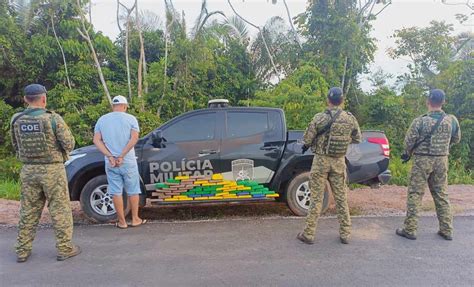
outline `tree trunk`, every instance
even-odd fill
[[[132,98],[131,79],[130,71],[129,56],[129,34],[130,26],[129,28],[130,18],[128,13],[127,17],[126,30],[125,49],[126,68],[127,72],[127,77],[128,89],[129,99],[131,102]]]
[[[64,52],[63,48],[60,42],[56,32],[54,21],[54,16],[52,12],[51,15],[51,21],[53,33],[62,55],[64,66],[66,79],[67,81],[68,87],[71,91],[72,88],[69,76],[66,58]]]
[[[165,47],[164,66],[163,86],[163,90],[162,95],[160,99],[160,104],[157,110],[157,114],[160,118],[161,116],[161,112],[163,104],[163,100],[165,96],[167,83],[167,68],[168,48],[168,28],[165,32]]]
[[[288,4],[287,6],[286,0],[283,0],[287,14],[291,29],[292,29],[295,39],[298,44],[301,50],[302,49],[303,49],[302,45],[297,32],[294,26],[291,15],[289,9]]]
[[[126,22],[125,39],[125,57],[126,61],[127,79],[129,99],[131,102],[132,98],[131,79],[131,77],[129,59],[129,45],[130,23],[130,17],[137,4],[137,1],[135,1],[134,5],[130,8],[127,7],[120,2],[120,0],[117,0],[117,18],[119,30],[121,30],[122,32],[119,22],[119,6],[121,6],[125,8],[127,12]]]
[[[138,8],[137,4],[138,0],[135,0],[135,18],[140,44],[140,53],[138,71],[138,89],[137,94],[139,98],[141,98],[143,93],[143,85],[146,67],[144,66],[146,65],[145,60],[144,45],[144,41],[140,23],[139,18]]]
[[[85,17],[80,4],[80,0],[77,0],[77,7],[80,14],[82,30],[78,27],[77,30],[81,36],[85,39],[88,44],[89,47],[95,64],[99,75],[100,80],[104,90],[104,92],[111,106],[112,104],[112,100],[106,83],[103,74],[98,58],[87,28],[85,23],[86,21]]]
[[[161,116],[161,112],[163,105],[163,100],[165,96],[166,92],[167,80],[167,63],[168,55],[169,35],[169,30],[170,28],[173,24],[175,20],[174,14],[171,16],[173,17],[170,23],[168,23],[165,27],[165,47],[164,66],[163,87],[163,91],[160,100],[159,106],[157,110],[157,114],[160,118]]]

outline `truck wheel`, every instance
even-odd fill
[[[290,182],[286,191],[286,198],[287,204],[290,209],[295,215],[300,216],[306,216],[310,205],[310,201],[309,178],[310,172],[304,172],[295,176]],[[329,199],[330,187],[328,182],[325,189],[321,213],[322,214],[327,211],[329,207]]]
[[[99,176],[92,178],[84,187],[81,193],[80,198],[81,207],[88,218],[100,223],[104,223],[116,220],[116,211],[112,200],[112,196],[109,195],[107,191],[108,184],[106,175],[99,175]],[[130,212],[130,208],[128,202],[128,198],[125,192],[123,192],[124,206],[124,211],[126,216]]]

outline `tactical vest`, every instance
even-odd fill
[[[342,111],[342,112],[335,121],[328,132],[320,136],[315,140],[315,144],[313,148],[313,152],[317,154],[324,154],[333,157],[340,157],[345,156],[349,145],[352,142],[351,135],[354,128],[353,122],[351,118],[352,117],[347,111]],[[321,125],[324,126],[330,121],[330,117],[328,115],[328,119]]]
[[[420,144],[414,151],[415,156],[416,155],[441,156],[445,156],[449,154],[450,141],[452,136],[453,126],[453,121],[451,116],[446,115],[442,121],[437,129],[430,138]],[[421,125],[419,133],[421,138],[422,138],[429,134],[432,128],[436,123],[437,119],[435,119],[428,115],[426,115],[421,118]]]
[[[62,163],[64,158],[62,149],[58,143],[55,133],[55,121],[53,117],[52,112],[44,110],[40,110],[32,113],[20,116],[15,122],[13,127],[15,138],[18,148],[18,156],[21,162],[25,164],[41,164]]]

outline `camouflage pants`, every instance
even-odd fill
[[[47,164],[43,165],[24,165],[20,173],[21,183],[21,203],[19,227],[16,248],[17,256],[23,256],[31,252],[36,230],[38,224],[46,201],[48,201],[48,209],[50,213],[54,227],[56,239],[56,246],[59,254],[65,254],[70,252],[73,246],[72,244],[73,222],[70,204],[66,174],[63,164]]]
[[[350,235],[351,222],[347,200],[345,176],[346,170],[345,157],[338,157],[338,158],[321,155],[315,155],[310,175],[310,181],[311,201],[306,221],[306,226],[304,230],[304,235],[308,238],[312,240],[314,239],[318,219],[321,211],[325,188],[327,181],[329,181],[336,204],[338,218],[340,226],[340,230],[339,230],[341,238],[349,239]]]
[[[452,223],[453,221],[450,204],[447,192],[447,182],[448,160],[447,156],[438,157],[432,156],[415,156],[413,165],[410,176],[410,180],[408,188],[407,203],[407,215],[404,224],[404,228],[407,233],[415,235],[417,230],[418,218],[418,212],[421,206],[422,200],[427,183],[435,204],[436,211],[439,222],[439,230],[445,234],[452,235],[453,229]]]

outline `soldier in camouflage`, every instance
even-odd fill
[[[16,248],[17,262],[25,262],[30,256],[37,227],[46,201],[48,202],[48,208],[53,222],[56,238],[56,246],[58,251],[57,260],[61,261],[74,256],[80,253],[80,248],[72,243],[73,223],[69,199],[68,185],[64,165],[67,155],[74,149],[74,139],[67,125],[59,115],[46,110],[46,90],[42,85],[33,84],[26,87],[24,100],[29,105],[26,110],[13,116],[11,123],[11,129],[12,143],[23,166],[20,174],[21,184],[21,203],[19,227]]]
[[[343,94],[340,88],[335,87],[330,89],[328,96],[328,108],[325,112],[316,114],[306,130],[304,136],[303,154],[307,149],[311,148],[315,155],[313,161],[310,176],[310,180],[311,202],[306,220],[306,226],[303,233],[297,234],[297,239],[308,244],[313,244],[319,215],[320,215],[326,182],[329,181],[336,204],[338,218],[340,225],[340,237],[341,243],[348,244],[350,233],[351,223],[346,191],[346,172],[345,155],[350,143],[361,143],[361,132],[356,118],[350,113],[342,110],[341,105],[343,102]]]
[[[445,95],[443,90],[435,89],[430,91],[427,101],[428,113],[415,119],[410,126],[405,138],[405,153],[409,156],[413,155],[414,160],[409,181],[407,200],[407,213],[403,228],[397,229],[395,234],[415,241],[416,237],[418,218],[418,212],[420,208],[426,185],[427,183],[433,198],[439,223],[439,228],[438,235],[447,240],[452,240],[453,232],[453,218],[447,192],[447,186],[448,158],[450,145],[459,142],[461,137],[461,133],[459,123],[455,116],[445,114],[441,107],[445,101]],[[438,127],[435,126],[439,120]]]

